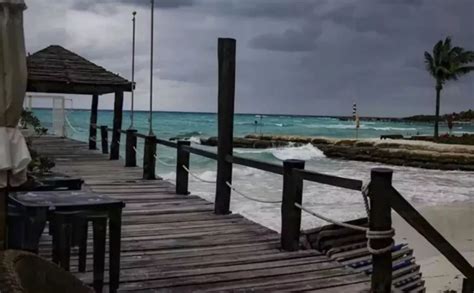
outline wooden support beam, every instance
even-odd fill
[[[127,129],[126,132],[126,152],[125,163],[125,167],[135,167],[137,166],[136,161],[136,154],[137,138],[135,135],[138,131],[134,129]]]
[[[281,245],[283,250],[290,251],[294,251],[299,250],[299,244],[301,224],[301,209],[295,206],[295,203],[302,204],[303,184],[303,180],[293,171],[296,169],[304,169],[305,161],[299,160],[286,160],[282,163],[284,168],[283,175],[283,191],[281,211],[282,226],[281,227]]]
[[[177,144],[177,153],[176,176],[176,194],[187,195],[189,194],[188,187],[189,179],[189,175],[183,167],[184,166],[189,169],[190,156],[189,152],[184,150],[182,146],[190,146],[190,141],[184,141],[180,140]]]
[[[216,178],[215,214],[226,214],[230,213],[230,201],[231,191],[226,182],[232,183],[232,164],[226,160],[226,156],[233,154],[233,129],[234,107],[235,93],[236,39],[220,38],[218,40],[218,147],[217,180]]]
[[[98,102],[98,95],[94,94],[92,97],[91,109],[90,122],[90,126],[89,133],[90,131],[89,138],[89,148],[90,150],[94,150],[98,147],[96,146],[97,134],[97,122]]]
[[[111,160],[119,160],[121,132],[120,132],[122,125],[123,103],[124,94],[123,91],[115,92],[114,108],[113,127],[111,146],[110,157]]]
[[[371,172],[371,180],[369,188],[370,209],[369,224],[370,231],[389,231],[392,227],[390,191],[392,187],[392,176],[393,172],[391,169],[379,168],[374,168]],[[392,276],[392,255],[390,251],[384,253],[372,255],[373,271],[371,278],[371,292],[380,293],[387,293],[391,292]],[[382,239],[374,239],[370,240],[370,246],[374,249],[379,249],[390,246],[393,240],[392,238],[384,238]]]
[[[100,126],[101,134],[101,138],[102,152],[103,154],[107,154],[109,153],[108,148],[108,127],[106,126]]]
[[[156,179],[155,171],[156,165],[156,157],[155,159],[156,151],[156,143],[155,141],[156,137],[154,136],[147,136],[145,139],[144,153],[143,162],[143,179],[149,180],[153,180]]]

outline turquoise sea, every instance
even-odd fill
[[[394,184],[408,200],[417,206],[446,204],[474,200],[474,176],[469,172],[431,170],[394,166],[384,166],[394,169]],[[251,133],[262,133],[319,136],[342,138],[355,138],[354,122],[342,121],[336,118],[301,116],[273,115],[236,114],[234,124],[234,136],[241,136]],[[279,163],[286,159],[306,159],[306,169],[367,181],[371,168],[384,165],[375,163],[337,160],[326,158],[320,150],[310,145],[262,150],[244,149],[234,149],[235,153],[249,157]],[[360,193],[313,183],[305,183],[304,204],[314,210],[340,220],[346,220],[365,215]],[[199,137],[215,136],[217,132],[217,114],[204,113],[155,112],[153,116],[153,131],[158,137],[166,139],[174,137],[190,137],[193,143],[199,143]],[[233,173],[233,185],[241,191],[252,196],[267,199],[277,199],[281,197],[282,180],[281,176],[235,165]],[[408,123],[373,121],[362,121],[358,134],[359,138],[377,138],[382,134],[427,135],[432,134],[432,125],[423,123]],[[231,209],[267,226],[278,230],[280,226],[280,209],[278,204],[262,204],[249,201],[237,194],[233,194]],[[69,137],[84,141],[88,141],[88,134],[90,114],[89,110],[67,110],[67,133]],[[173,181],[175,176],[175,150],[159,146],[157,152],[158,158],[157,173],[165,179]],[[216,170],[216,162],[205,158],[192,156],[191,169],[200,179],[215,180]],[[192,192],[212,201],[214,196],[215,186],[190,177],[191,183],[190,188]],[[148,133],[148,112],[135,112],[134,128],[143,133]],[[33,109],[46,128],[51,127],[52,114],[50,109]],[[113,111],[101,110],[98,114],[98,125],[112,125]],[[474,124],[458,124],[453,129],[453,134],[474,133]],[[303,227],[309,227],[321,224],[320,220],[305,216],[303,220]],[[124,111],[123,129],[130,127],[130,112]],[[141,158],[142,142],[139,138],[138,155]],[[441,133],[447,132],[446,125],[441,124]],[[120,153],[125,154],[123,145]]]

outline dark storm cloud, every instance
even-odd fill
[[[353,100],[358,103],[362,115],[377,115],[400,116],[432,112],[434,101],[433,80],[424,69],[423,52],[431,49],[436,41],[450,34],[455,44],[474,50],[474,29],[472,17],[474,1],[469,0],[245,0],[156,0],[155,81],[157,96],[157,109],[176,110],[214,111],[216,102],[217,73],[216,56],[217,37],[232,37],[237,39],[237,64],[236,109],[242,112],[317,114],[350,114]],[[146,109],[149,80],[149,0],[64,0],[51,5],[49,0],[31,0],[26,14],[28,50],[34,51],[53,43],[60,44],[125,77],[130,77],[131,26],[130,17],[133,10],[138,10],[137,28],[137,106]],[[448,82],[442,97],[442,112],[452,112],[474,107],[474,73],[456,82]],[[101,106],[111,108],[106,99]]]
[[[228,0],[224,1],[216,0],[201,0],[199,3],[218,13],[228,15],[238,15],[248,17],[262,17],[284,19],[289,19],[303,17],[312,14],[317,6],[326,1],[324,0],[317,1],[309,0],[290,1],[284,0],[235,0]]]

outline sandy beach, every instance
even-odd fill
[[[396,239],[398,243],[404,242],[408,242],[411,248],[413,248],[417,263],[421,265],[421,270],[426,283],[427,292],[442,292],[449,289],[460,292],[462,284],[462,274],[441,255],[433,246],[396,214],[393,214],[393,224],[396,229]],[[457,249],[461,252],[471,264],[474,264],[474,202],[466,203],[461,203],[448,205],[427,207],[419,209],[420,213]]]

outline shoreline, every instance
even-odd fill
[[[442,292],[449,289],[460,293],[463,279],[462,274],[449,262],[422,236],[410,226],[396,213],[392,213],[393,225],[396,230],[395,240],[399,243],[407,242],[414,251],[414,255],[418,264],[421,265],[421,271],[426,282],[427,292]],[[441,205],[427,206],[417,209],[427,220],[436,229],[474,266],[474,201]]]
[[[316,147],[322,151],[326,157],[358,161],[377,162],[392,165],[415,167],[429,169],[470,171],[474,171],[474,145],[443,144],[427,141],[399,139],[384,140],[375,138],[363,139],[339,139],[323,137],[280,135],[258,135],[253,134],[242,137],[234,137],[234,147],[239,148],[249,148],[260,149],[293,146],[300,146],[306,144],[310,144]],[[217,137],[212,137],[207,139],[201,139],[201,144],[208,146],[217,146]]]

